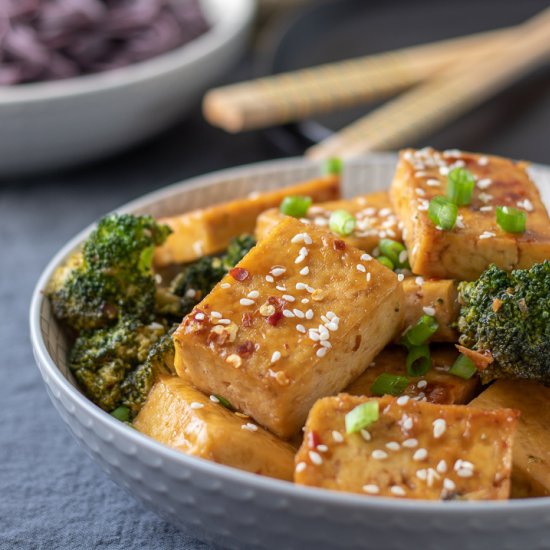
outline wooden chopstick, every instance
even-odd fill
[[[511,29],[500,29],[467,36],[431,43],[319,66],[213,89],[206,94],[203,103],[203,112],[206,119],[212,124],[233,133],[302,119],[312,115],[349,107],[389,96],[408,88],[424,80],[443,68],[465,56],[477,56],[498,49],[507,43]]]
[[[501,50],[487,52],[475,59],[465,59],[436,75],[431,79],[396,98],[307,151],[307,155],[312,158],[349,157],[374,150],[395,149],[419,139],[487,99],[536,66],[550,60],[550,7],[513,30]]]

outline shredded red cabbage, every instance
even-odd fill
[[[209,27],[197,0],[0,0],[0,85],[13,85],[23,83],[61,79],[118,68],[151,58],[187,43],[205,32]]]

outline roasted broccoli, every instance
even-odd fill
[[[488,353],[492,356],[493,362],[481,372],[482,381],[487,382],[496,378],[519,378],[536,380],[550,385],[550,262],[546,261],[525,270],[516,270],[508,273],[494,266],[487,269],[477,281],[459,283],[459,293],[461,311],[458,323],[460,334],[460,344],[470,349]]]
[[[228,246],[226,253],[222,258],[223,264],[227,272],[231,269],[244,258],[245,255],[255,246],[256,242],[255,238],[252,235],[244,234],[231,240]]]
[[[131,315],[146,322],[154,316],[156,286],[152,271],[152,261],[154,248],[164,242],[171,230],[166,226],[160,225],[150,216],[138,217],[126,214],[115,214],[104,217],[85,242],[80,257],[73,257],[70,261],[72,269],[65,267],[55,276],[48,290],[55,316],[77,331],[104,327],[116,322],[120,315]]]

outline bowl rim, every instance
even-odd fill
[[[216,15],[212,19],[210,28],[201,35],[178,47],[148,59],[115,69],[63,79],[40,82],[20,84],[12,86],[0,86],[0,106],[25,104],[91,94],[129,86],[141,82],[153,80],[160,75],[173,72],[184,66],[194,63],[220,49],[239,35],[249,26],[256,12],[256,0],[200,0],[201,7],[207,4],[205,11]],[[225,6],[230,1],[230,7]]]
[[[524,512],[550,509],[550,497],[523,498],[500,501],[451,501],[445,502],[368,496],[297,485],[290,482],[257,475],[186,454],[170,448],[125,425],[95,405],[81,393],[66,379],[49,354],[42,334],[40,321],[42,304],[46,298],[43,291],[56,268],[95,226],[95,221],[72,238],[57,252],[44,269],[33,291],[29,314],[30,335],[35,358],[45,383],[49,379],[53,387],[105,429],[115,434],[121,440],[146,448],[152,453],[191,469],[197,469],[215,479],[220,478],[226,481],[241,485],[243,489],[267,491],[280,497],[294,498],[357,510],[375,509],[396,512],[414,512],[420,514],[449,514],[458,515]],[[253,174],[259,168],[311,167],[320,163],[299,157],[288,158],[254,163],[216,171],[169,185],[141,196],[116,208],[113,212],[128,212],[169,196],[183,189],[187,190],[234,176]],[[348,161],[347,166],[357,162],[368,163],[376,159],[389,161],[398,158],[394,153],[374,153]],[[550,174],[550,166],[532,163],[532,167]]]

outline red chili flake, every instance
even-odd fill
[[[255,345],[252,341],[248,340],[238,346],[236,351],[239,356],[244,357],[242,356],[247,356],[251,354],[255,351]]]
[[[282,311],[278,310],[266,319],[269,324],[273,326],[276,326],[283,316]]]
[[[322,443],[322,441],[319,435],[316,431],[310,431],[307,436],[308,446],[313,449],[318,448],[316,447]]]
[[[240,282],[242,282],[248,278],[250,274],[249,274],[248,270],[247,270],[243,268],[234,268],[229,271],[229,274],[236,280]]]
[[[346,244],[344,241],[340,240],[334,240],[333,242],[333,246],[335,250],[341,250],[339,251],[345,250],[346,246]]]
[[[253,324],[254,318],[252,313],[249,312],[245,312],[242,316],[242,323],[243,327],[250,328]]]

